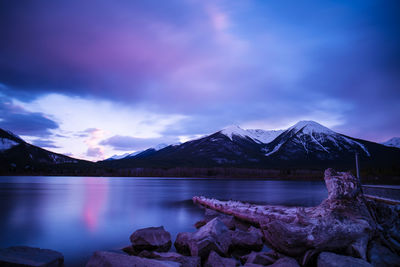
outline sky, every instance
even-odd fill
[[[69,1],[39,0],[0,0],[0,127],[14,132],[29,142],[49,150],[84,159],[96,161],[118,154],[142,150],[161,143],[170,144],[182,142],[217,131],[229,125],[238,125],[243,128],[284,129],[300,120],[314,120],[336,131],[353,137],[380,142],[400,135],[400,18],[400,2],[396,0],[312,1],[262,0],[193,0],[165,1],[153,0],[139,1],[123,0]]]

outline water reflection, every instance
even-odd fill
[[[129,235],[138,228],[164,225],[174,239],[178,232],[194,231],[193,224],[202,217],[202,211],[191,203],[191,199],[195,194],[222,199],[233,199],[257,203],[312,206],[318,205],[327,195],[323,182],[307,182],[252,180],[206,179],[108,178],[90,177],[0,177],[0,246],[25,245],[56,249],[65,255],[67,266],[83,265],[95,250],[119,248],[129,244]]]
[[[85,188],[84,199],[83,217],[89,231],[93,232],[96,231],[97,227],[101,214],[104,210],[104,207],[107,201],[108,193],[108,180],[100,179],[92,177],[87,177],[89,178],[84,178],[84,186]]]

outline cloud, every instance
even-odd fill
[[[55,129],[59,128],[59,124],[49,118],[45,114],[38,112],[30,112],[24,109],[23,107],[16,105],[9,99],[0,95],[0,127],[11,131],[19,135],[33,136],[42,137],[47,137],[51,135],[51,131]]]
[[[383,140],[400,133],[398,121],[400,94],[400,64],[399,1],[335,1],[329,2],[311,1],[288,5],[280,1],[125,1],[58,1],[42,0],[21,4],[16,1],[4,1],[0,3],[0,35],[5,42],[0,42],[0,91],[11,98],[17,98],[26,104],[41,100],[47,106],[47,110],[34,107],[28,111],[48,119],[44,114],[57,114],[57,121],[70,131],[77,132],[86,127],[100,128],[107,132],[103,138],[115,136],[157,137],[175,135],[194,135],[208,133],[230,124],[261,126],[265,128],[285,127],[298,119],[307,118],[326,122],[346,134],[374,140]],[[89,138],[89,133],[79,132],[77,138]],[[140,111],[128,116],[115,114],[128,114],[125,109]],[[123,128],[120,121],[127,125]]]
[[[93,158],[103,158],[103,152],[101,148],[99,147],[90,147],[87,149],[86,156]]]
[[[111,137],[100,142],[101,145],[105,145],[113,147],[115,150],[126,151],[134,151],[141,150],[153,147],[159,144],[171,144],[179,142],[179,137],[173,137],[151,138],[139,138],[128,136],[122,136],[116,135]]]
[[[41,139],[36,139],[32,141],[32,144],[39,147],[44,148],[60,148],[59,146],[55,145],[55,142],[51,140]]]
[[[86,156],[98,159],[99,158],[103,158],[104,156],[104,149],[100,146],[99,145],[99,140],[103,137],[104,133],[104,131],[100,129],[94,128],[89,128],[85,130],[82,132],[87,134],[87,139],[86,137],[85,143],[88,147],[87,151],[86,152]]]

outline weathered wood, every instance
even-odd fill
[[[366,254],[368,242],[374,234],[377,228],[376,223],[367,206],[360,185],[355,177],[349,173],[338,173],[328,168],[325,172],[325,181],[328,191],[328,198],[316,207],[290,207],[263,205],[255,205],[234,201],[222,201],[201,197],[194,197],[193,202],[209,208],[227,214],[259,226],[263,230],[266,241],[272,248],[287,255],[300,257],[310,250],[347,252],[361,258],[366,259]]]

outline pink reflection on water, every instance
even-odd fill
[[[86,225],[88,229],[92,232],[96,231],[99,221],[101,214],[104,210],[104,206],[107,202],[108,192],[108,181],[100,178],[91,177],[87,177],[84,182],[85,194],[84,206],[83,211],[83,218]]]

